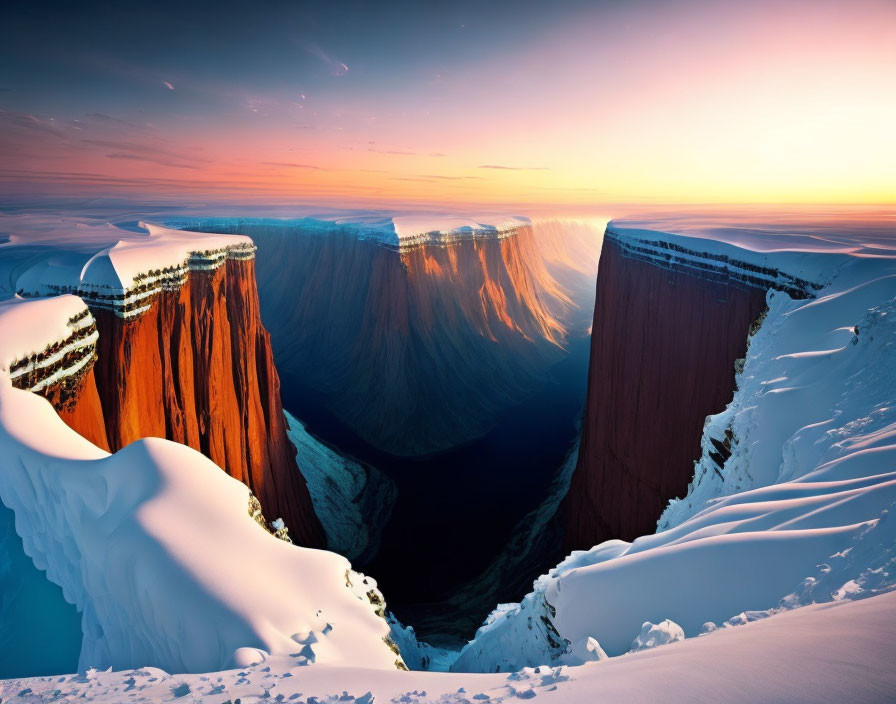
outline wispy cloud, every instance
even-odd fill
[[[488,165],[481,165],[477,168],[486,169],[521,171],[546,171],[551,169],[548,167],[525,167],[502,165],[496,165],[490,164]]]
[[[118,153],[105,154],[106,158],[124,160],[129,160],[152,163],[168,167],[186,169],[198,170],[197,166],[189,164],[175,162],[150,156]]]
[[[431,175],[418,175],[414,176],[397,176],[389,179],[395,181],[406,181],[413,182],[434,183],[457,182],[472,180],[482,180],[478,177],[472,176],[453,176]]]
[[[313,43],[306,43],[301,45],[305,51],[323,61],[328,67],[331,75],[338,76],[343,76],[349,72],[349,67],[344,63],[333,58],[319,46]]]
[[[407,156],[414,156],[418,155],[418,152],[408,149],[399,148],[389,149],[380,149],[368,146],[367,151],[373,153]],[[348,150],[353,150],[354,148],[350,146],[344,146],[341,148]]]
[[[167,162],[176,162],[181,164],[194,162],[209,163],[209,159],[193,155],[185,156],[177,152],[158,146],[139,142],[97,139],[84,139],[80,142],[89,145],[114,150],[118,153],[129,153],[139,156],[151,157],[157,160],[162,159]]]
[[[99,122],[131,127],[135,126],[134,124],[125,120],[103,113],[89,113],[84,116],[93,120]]]
[[[30,113],[20,113],[7,111],[0,109],[0,124],[4,124],[8,129],[15,129],[31,133],[38,133],[63,139],[67,139],[67,136],[59,124],[53,118],[42,118]]]
[[[419,174],[405,177],[394,177],[393,180],[402,180],[425,181],[435,182],[446,181],[482,180],[481,177],[475,176],[456,176],[429,174]]]
[[[290,162],[261,162],[263,165],[277,167],[302,169],[324,171],[322,170],[327,170],[322,167],[314,165]]]
[[[166,80],[162,80],[162,84],[171,91],[175,91],[175,87],[170,82]]]

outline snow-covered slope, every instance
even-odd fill
[[[593,704],[597,702],[716,704],[754,704],[758,702],[862,702],[866,704],[890,702],[896,687],[896,671],[892,666],[892,634],[896,624],[896,593],[862,601],[812,606],[737,628],[721,630],[699,638],[578,667],[537,667],[510,674],[456,674],[374,671],[356,668],[298,667],[291,658],[274,658],[260,665],[202,675],[170,675],[153,668],[115,672],[91,671],[82,675],[0,681],[0,697],[11,702],[83,701],[100,703],[178,701],[217,704],[226,701],[284,701],[299,704],[508,704],[532,700],[554,704]]]
[[[67,428],[44,398],[12,387],[7,371],[1,372],[0,383],[0,499],[16,513],[16,529],[29,556],[82,612],[83,641],[80,666],[115,667],[154,665],[170,671],[205,671],[254,662],[268,654],[299,654],[301,662],[395,668],[396,657],[385,640],[390,628],[377,611],[375,583],[352,572],[346,559],[332,553],[296,547],[271,536],[249,516],[249,490],[196,451],[155,437],[135,442],[111,456]],[[46,315],[47,300],[16,303]],[[63,318],[69,313],[68,298],[59,301],[58,312]],[[4,336],[16,334],[12,328],[3,330]]]
[[[0,373],[5,372],[18,388],[39,391],[79,372],[93,361],[98,337],[94,319],[81,299],[73,295],[64,295],[50,299],[27,301],[17,298],[0,301],[0,362]]]
[[[379,548],[380,534],[391,514],[396,498],[397,489],[393,481],[370,465],[363,465],[332,450],[309,434],[303,423],[285,411],[288,427],[288,437],[295,446],[300,469],[308,485],[315,512],[320,519],[327,536],[327,548],[352,560],[369,558]]]
[[[768,292],[768,313],[750,342],[733,401],[723,413],[708,419],[694,482],[685,498],[672,503],[660,522],[660,532],[629,542],[609,541],[583,552],[577,552],[535,583],[534,591],[519,604],[500,606],[453,665],[455,670],[506,671],[543,663],[576,663],[589,659],[588,640],[594,637],[611,657],[629,650],[643,623],[672,619],[689,638],[698,635],[706,623],[755,618],[748,612],[788,608],[807,603],[861,597],[892,589],[896,581],[896,529],[892,515],[896,498],[896,261],[893,250],[846,252],[790,251],[779,256],[741,248],[735,260],[762,263],[770,280],[792,275],[820,286],[816,298],[793,298],[782,290]],[[614,231],[634,250],[649,242],[666,242],[693,249],[697,240],[621,229]],[[704,241],[703,251],[718,255],[731,245]],[[668,265],[668,258],[659,254],[658,265]],[[695,275],[706,275],[705,268],[695,267]]]

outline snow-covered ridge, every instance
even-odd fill
[[[614,227],[611,223],[604,237],[619,246],[626,256],[648,262],[657,266],[687,273],[695,273],[705,278],[739,282],[748,286],[781,290],[796,298],[810,298],[822,287],[823,283],[788,273],[786,259],[783,264],[775,261],[775,255],[762,252],[755,252],[723,243],[677,236],[671,237],[663,233]]]
[[[190,272],[208,272],[216,270],[229,259],[248,260],[254,258],[256,247],[250,238],[242,236],[225,236],[186,232],[148,223],[139,223],[149,232],[146,236],[120,240],[115,244],[96,253],[84,263],[76,257],[51,257],[25,271],[16,281],[17,292],[20,296],[33,297],[72,294],[79,296],[91,307],[108,310],[125,319],[133,318],[148,310],[154,297],[164,291],[177,290],[185,283]]]
[[[81,300],[74,296],[68,295],[53,298],[30,300],[15,298],[0,302],[0,330],[3,334],[0,344],[0,370],[4,370],[15,387],[31,391],[41,391],[63,380],[77,375],[91,365],[95,359],[98,334],[94,318]]]
[[[511,236],[521,228],[532,224],[529,218],[517,215],[496,214],[470,217],[456,214],[416,214],[318,215],[295,218],[178,218],[165,220],[169,227],[187,230],[216,230],[237,233],[242,226],[249,225],[270,227],[299,228],[306,232],[324,235],[340,232],[365,240],[373,241],[382,246],[402,253],[424,246],[450,246],[467,240],[484,239],[502,239]]]

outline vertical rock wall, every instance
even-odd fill
[[[585,549],[611,537],[629,540],[656,530],[656,522],[670,498],[683,496],[693,475],[693,462],[700,457],[700,436],[706,416],[723,410],[734,392],[734,361],[745,354],[749,328],[765,306],[765,289],[729,281],[703,279],[696,271],[672,270],[624,255],[618,243],[606,238],[601,255],[594,318],[586,409],[580,455],[563,508],[566,549]]]
[[[113,452],[142,437],[162,437],[190,446],[202,452],[232,476],[244,482],[258,496],[268,518],[283,517],[295,542],[312,547],[324,547],[325,539],[304,480],[296,464],[295,449],[288,439],[280,398],[280,382],[274,365],[269,336],[261,322],[253,260],[230,260],[213,271],[192,271],[183,287],[158,294],[147,311],[128,321],[107,310],[94,310],[99,336],[96,362],[64,404],[53,390],[46,394],[69,425],[96,444]]]

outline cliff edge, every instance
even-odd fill
[[[797,298],[810,298],[815,287],[809,281],[767,264],[762,256],[719,243],[709,243],[644,231],[628,231],[609,225],[601,254],[592,335],[587,398],[580,453],[563,508],[566,549],[585,549],[612,537],[629,541],[656,530],[656,523],[670,499],[684,495],[694,474],[694,462],[701,454],[700,437],[706,418],[723,410],[735,391],[735,362],[745,355],[750,328],[766,308],[766,292],[773,287]],[[731,451],[724,438],[718,442],[720,457]]]
[[[254,269],[254,245],[248,237],[215,237],[179,232],[149,225],[149,236],[124,240],[95,254],[82,266],[39,265],[24,273],[19,281],[19,296],[30,297],[70,293],[79,297],[90,307],[65,339],[14,361],[30,371],[13,379],[14,385],[45,395],[68,425],[102,449],[114,452],[145,436],[166,438],[199,450],[232,476],[246,484],[260,500],[268,517],[282,517],[296,542],[312,547],[324,547],[325,539],[288,437],[269,334],[262,324]],[[76,347],[59,357],[57,348]]]

